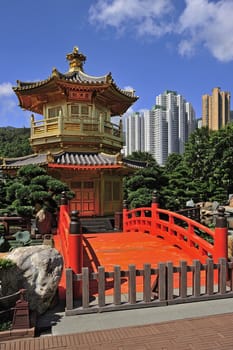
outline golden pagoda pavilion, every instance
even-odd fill
[[[111,73],[98,77],[88,75],[82,70],[86,58],[76,47],[66,57],[69,62],[69,71],[63,74],[54,68],[50,77],[44,80],[35,82],[27,82],[17,81],[17,86],[13,88],[18,98],[20,107],[33,113],[31,117],[31,130],[30,141],[34,154],[19,158],[12,159],[4,158],[0,169],[10,172],[15,171],[20,167],[29,164],[35,164],[46,167],[49,175],[67,183],[75,195],[70,204],[70,210],[78,210],[81,216],[109,216],[122,209],[122,182],[123,176],[128,174],[139,164],[122,158],[121,151],[123,144],[123,131],[121,119],[118,125],[111,122],[112,116],[122,116],[133,103],[138,99],[133,90],[122,90],[114,82]]]

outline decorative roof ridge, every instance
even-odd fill
[[[111,83],[112,81],[112,79],[111,72],[101,76],[96,76],[90,75],[82,71],[73,71],[71,72],[69,71],[61,75],[67,77],[72,77],[76,75],[79,75],[83,77],[85,81],[85,77],[89,79],[98,80],[103,80],[108,83]]]
[[[100,154],[104,157],[112,158],[116,159],[117,158],[117,154],[110,154],[102,152],[99,152],[99,154]]]
[[[123,163],[130,165],[137,166],[135,167],[143,168],[148,166],[148,162],[147,161],[135,160],[130,159],[126,158],[124,158],[122,159]]]
[[[135,99],[136,100],[140,97],[138,96],[135,95],[135,91],[134,89],[128,90],[122,89],[119,87],[118,86],[112,78],[112,80],[111,85],[115,87],[114,88],[122,94]]]
[[[63,74],[54,67],[51,74],[48,78],[41,80],[33,82],[34,81],[22,81],[18,80],[16,81],[17,85],[18,86],[11,88],[15,91],[19,90],[20,89],[29,89],[38,87],[44,85],[53,80],[55,80],[59,78],[61,79],[63,78]]]
[[[15,81],[17,82],[17,86],[11,88],[15,91],[22,89],[27,89],[36,88],[36,87],[44,85],[49,82],[52,78],[53,77],[49,77],[49,78],[40,81],[30,82],[24,82],[19,80]]]
[[[53,153],[54,156],[60,156],[64,154],[79,154],[77,155],[85,154],[89,155],[89,154],[91,155],[98,154],[101,152],[93,151],[60,151],[62,152]]]
[[[81,155],[100,155],[109,159],[113,159],[116,160],[119,156],[119,154],[110,154],[102,152],[94,151],[61,151],[62,152],[54,153],[53,154],[54,157],[59,157],[66,154]]]
[[[6,161],[14,161],[23,160],[31,158],[34,158],[38,156],[39,155],[44,155],[46,154],[42,154],[35,153],[28,155],[24,156],[11,158],[5,157],[2,158]]]

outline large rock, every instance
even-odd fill
[[[232,259],[233,255],[233,236],[229,235],[228,238],[228,259]]]
[[[20,247],[15,249],[5,257],[15,262],[18,268],[11,268],[9,272],[3,273],[1,277],[2,283],[2,295],[7,295],[12,294],[22,288],[26,290],[27,299],[28,299],[31,310],[35,310],[40,314],[44,313],[49,307],[54,298],[61,277],[63,265],[63,261],[62,257],[57,250],[46,245],[39,245],[41,246]]]

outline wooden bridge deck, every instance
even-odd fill
[[[159,262],[173,262],[174,265],[178,266],[181,260],[185,260],[188,264],[192,264],[193,257],[187,254],[178,247],[170,245],[162,239],[151,235],[139,232],[130,233],[122,232],[117,233],[95,233],[83,235],[84,239],[84,266],[89,268],[91,271],[96,272],[99,266],[104,266],[106,271],[113,271],[114,265],[120,265],[122,270],[127,270],[129,264],[135,264],[137,269],[142,269],[144,263],[150,263],[152,267],[157,267]],[[143,290],[143,282],[142,277],[137,277],[137,291],[140,292]],[[127,284],[122,284],[122,293],[127,292]],[[178,287],[179,282],[178,277],[174,281],[175,287]],[[108,295],[112,293],[111,287],[107,292]],[[187,273],[192,279],[191,273]]]
[[[120,265],[122,269],[127,269],[129,264],[135,264],[137,268],[142,268],[144,263],[149,263],[152,265],[157,265],[157,263],[171,261],[175,264],[179,264],[179,260],[185,260],[188,262],[192,262],[192,258],[178,247],[170,245],[162,239],[151,235],[139,232],[130,233],[122,232],[118,232],[116,233],[96,233],[83,235],[84,239],[84,265],[90,267],[95,271],[98,266],[105,266],[106,270],[111,271],[114,265]]]

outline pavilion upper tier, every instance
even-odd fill
[[[135,90],[124,90],[119,88],[115,83],[112,77],[111,73],[97,77],[88,75],[83,70],[83,65],[86,58],[76,47],[66,57],[69,63],[69,70],[65,73],[61,73],[55,68],[47,79],[35,82],[27,82],[17,81],[17,86],[13,88],[19,100],[20,107],[32,112],[43,116],[43,120],[32,114],[31,125],[31,144],[34,151],[39,153],[47,151],[51,152],[66,151],[101,151],[113,153],[119,152],[123,144],[123,137],[122,124],[116,125],[111,122],[111,117],[116,116],[122,116],[127,110],[138,98],[135,94]]]
[[[68,101],[78,101],[94,102],[97,104],[108,106],[111,116],[120,116],[126,112],[127,110],[138,98],[135,94],[135,90],[124,90],[119,88],[115,83],[112,77],[111,73],[97,77],[86,74],[83,70],[83,62],[85,62],[86,58],[82,53],[79,53],[78,48],[75,47],[72,53],[67,54],[66,57],[69,62],[69,68],[68,72],[64,73],[59,72],[56,68],[53,68],[52,73],[47,79],[35,82],[24,82],[17,80],[17,86],[12,88],[19,99],[20,107],[38,114],[44,114],[44,108],[45,104],[59,102],[65,98]]]

